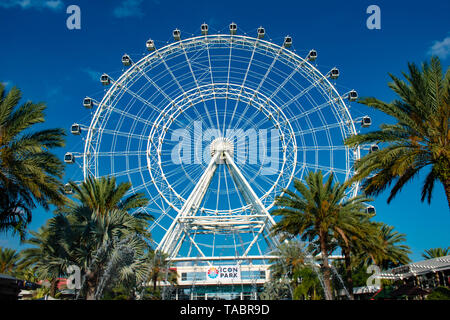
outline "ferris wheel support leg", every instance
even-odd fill
[[[259,235],[263,234],[264,238],[270,247],[273,248],[273,244],[278,245],[278,239],[273,237],[273,243],[269,242],[264,232],[269,234],[271,226],[275,225],[275,221],[262,203],[260,199],[253,190],[250,185],[234,162],[231,156],[226,151],[225,154],[226,163],[228,167],[232,177],[247,202],[252,205],[255,211],[259,214],[266,216],[266,220],[263,228],[257,234],[244,254],[246,256],[256,241]]]
[[[205,171],[201,177],[183,206],[172,223],[156,250],[164,252],[169,255],[169,259],[176,256],[181,246],[176,243],[182,240],[182,233],[186,233],[183,230],[183,225],[182,218],[195,215],[200,206],[205,194],[208,189],[217,167],[217,160],[220,154],[216,153],[212,158]],[[197,248],[195,241],[190,236],[190,240],[195,242],[193,243]]]

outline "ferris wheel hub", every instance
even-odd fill
[[[232,158],[233,156],[234,150],[234,146],[233,142],[229,139],[224,137],[220,137],[213,140],[210,146],[210,149],[211,157],[218,153],[221,155],[218,158],[218,163],[224,163],[225,159],[225,153],[228,153]]]

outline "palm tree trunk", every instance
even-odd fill
[[[156,292],[157,286],[158,273],[156,273],[153,278],[153,293],[155,296]]]
[[[55,278],[51,280],[50,292],[50,296],[54,298],[55,298],[57,287],[58,281],[59,283],[58,278]]]
[[[86,275],[87,280],[86,281],[87,285],[86,300],[95,300],[95,294],[97,281],[95,273],[93,273],[89,271]]]
[[[325,295],[325,299],[328,300],[333,300],[331,281],[331,273],[328,260],[328,253],[325,236],[326,237],[325,233],[322,230],[319,234],[319,238],[320,244],[323,263],[323,275]]]
[[[343,247],[343,252],[345,260],[346,278],[347,291],[348,291],[351,300],[354,300],[353,289],[353,285],[352,272],[351,261],[350,250],[348,247],[344,248]]]

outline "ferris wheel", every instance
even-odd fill
[[[210,34],[208,24],[201,25],[199,36],[183,37],[179,29],[173,31],[173,41],[159,48],[153,40],[146,41],[147,54],[138,58],[125,54],[122,58],[124,72],[116,77],[102,74],[100,81],[108,89],[101,99],[86,97],[83,102],[84,106],[95,110],[89,126],[78,124],[72,125],[72,134],[86,132],[84,152],[65,154],[65,162],[74,162],[77,157],[82,159],[83,176],[113,176],[132,183],[131,193],[144,192],[151,201],[145,210],[155,218],[150,227],[155,248],[164,252],[174,261],[190,259],[210,261],[222,256],[232,259],[265,259],[276,244],[276,239],[270,236],[270,228],[275,223],[270,213],[276,197],[289,187],[294,178],[302,180],[309,171],[321,170],[326,175],[333,173],[336,180],[342,182],[351,177],[353,164],[360,156],[360,150],[344,147],[343,140],[356,132],[355,122],[361,121],[362,126],[370,125],[370,118],[352,119],[347,103],[357,99],[357,91],[351,90],[340,96],[332,83],[339,77],[339,69],[333,68],[324,74],[314,66],[318,51],[310,50],[298,55],[293,49],[293,38],[287,35],[279,45],[266,40],[265,28],[258,28],[254,37],[238,34],[237,24],[231,23],[226,34]],[[359,187],[355,183],[347,196],[356,195]]]

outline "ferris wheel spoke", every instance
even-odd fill
[[[280,107],[281,110],[283,110],[302,97],[310,91],[316,87],[319,81],[317,79],[316,81],[312,83],[307,87],[303,89],[288,101],[282,105]]]
[[[142,123],[146,125],[151,126],[154,124],[142,118],[120,109],[112,107],[109,107],[108,109],[113,112],[134,120]]]
[[[151,103],[140,95],[136,93],[132,90],[126,86],[122,86],[123,89],[134,98],[142,103],[147,106],[151,108],[157,112],[162,112],[162,110],[158,107]]]
[[[129,138],[137,139],[146,141],[148,138],[149,137],[137,134],[127,132],[123,132],[118,130],[108,129],[103,128],[99,130],[101,131],[99,132],[109,134],[116,136],[119,136]]]
[[[244,78],[241,85],[240,84],[240,89],[238,95],[238,99],[236,99],[236,100],[233,113],[230,122],[230,126],[234,116],[235,110],[237,110],[237,106],[240,98],[245,86],[249,72],[250,69],[252,65],[258,41],[256,41],[253,47],[252,53],[248,63],[247,66],[244,76]],[[248,107],[248,103],[246,107],[247,109]],[[244,114],[246,112],[245,110]]]
[[[132,151],[126,150],[128,151],[102,151],[96,152],[93,154],[94,156],[103,157],[118,157],[141,156],[145,156],[147,155],[146,151]]]
[[[303,65],[303,63],[301,63],[297,65],[287,77],[285,77],[284,81],[278,86],[270,96],[269,99],[272,100],[286,85],[294,76]]]
[[[211,83],[213,86],[214,104],[216,117],[216,121],[217,129],[220,130],[219,115],[217,103],[215,94],[214,85],[213,68],[211,61],[209,43],[207,43],[207,47],[206,51],[208,56],[208,67]]]
[[[149,77],[147,73],[140,68],[138,69],[148,82],[167,100],[167,102],[173,106],[175,106],[176,105],[173,99],[154,81]],[[188,122],[193,123],[194,121],[195,120],[188,115],[186,115]]]
[[[271,64],[270,65],[267,69],[266,72],[260,82],[254,94],[255,96],[258,95],[261,88],[266,80],[268,76],[272,70],[282,50],[282,48],[280,48],[277,53],[274,57]],[[230,121],[230,127],[237,108],[237,103],[233,111],[232,118]],[[249,106],[249,103],[247,103],[246,108],[250,107]],[[237,126],[234,127],[237,128]]]
[[[317,164],[303,163],[302,165],[308,168],[315,170],[319,170],[327,172],[331,172],[343,174],[347,174],[347,171],[343,169],[330,167]]]
[[[138,173],[147,169],[147,166],[141,166],[143,167],[132,168],[134,169],[129,169],[117,172],[112,172],[112,176],[113,175],[116,177],[120,177],[136,173]]]
[[[264,180],[268,185],[272,186],[274,182],[272,179],[270,179],[265,175],[260,174],[260,172],[250,166],[246,168],[250,174],[250,172],[253,172],[255,175],[255,177],[258,176],[258,178]],[[265,191],[261,185],[257,183],[254,183],[254,184],[260,192],[264,195],[265,193]],[[249,182],[249,184],[252,179],[248,179],[248,177],[246,177]]]
[[[227,111],[228,103],[228,95],[230,82],[231,62],[232,60],[233,42],[230,42],[230,44],[228,58],[227,78],[226,82],[227,86],[225,102],[223,122],[222,130],[222,136],[225,136],[226,124],[226,117],[228,110]]]
[[[212,119],[205,102],[200,89],[199,86],[198,82],[192,67],[191,62],[183,45],[181,43],[181,47],[183,48],[184,55],[188,65],[191,75],[197,89],[197,91],[200,95],[202,99],[201,99],[203,102],[204,110],[206,114],[210,125],[212,129],[214,126]]]
[[[192,99],[187,96],[185,91],[181,85],[178,80],[175,76],[165,60],[165,59],[162,58],[162,61],[167,71],[170,75],[172,79],[177,85],[183,96],[187,97],[187,98],[192,106],[193,106],[193,104]],[[198,112],[197,108],[194,108],[194,112],[195,112],[197,116],[202,122],[204,125],[204,120],[202,115]],[[212,121],[209,119],[210,120],[210,124],[212,125]],[[194,120],[191,121],[194,122]]]
[[[179,178],[179,172],[172,171],[167,174],[166,173],[166,178],[174,178],[177,180],[171,185],[175,188],[179,186],[183,186],[184,187],[180,194],[182,197],[186,198],[191,194],[188,194],[188,191],[193,189],[192,188],[196,183],[194,179],[200,177],[204,170],[199,166],[189,173],[189,178],[190,176],[192,180],[188,179],[177,179],[175,178]],[[189,181],[192,183],[187,183]]]
[[[130,190],[126,193],[127,196],[135,193],[147,188],[148,187],[153,185],[154,184],[150,181],[146,181],[148,182],[144,182],[136,186],[132,186]],[[159,197],[159,195],[156,195],[156,197]]]
[[[296,135],[304,135],[322,131],[328,130],[341,127],[342,125],[342,124],[338,122],[336,123],[328,124],[324,126],[318,127],[312,127],[309,129],[296,131],[295,134]]]
[[[331,99],[317,106],[315,106],[312,108],[296,116],[291,119],[293,121],[301,119],[311,114],[319,111],[327,107],[336,102],[336,99]]]
[[[323,146],[299,146],[296,148],[300,151],[326,151],[343,150],[345,151],[349,148],[343,145],[335,145],[337,146],[331,145],[325,145]]]

